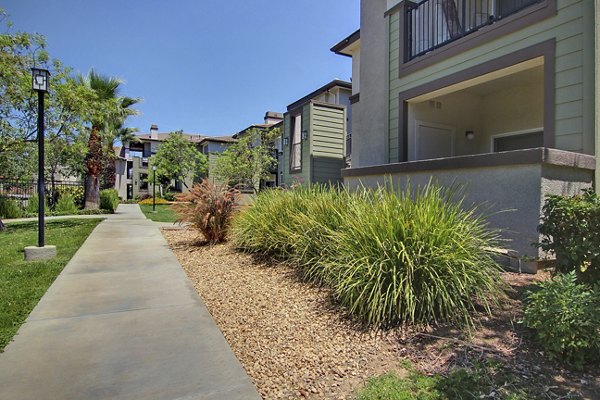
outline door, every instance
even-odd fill
[[[422,160],[429,159],[450,157],[454,155],[454,129],[453,127],[432,123],[417,121],[416,126],[415,155],[415,160]]]

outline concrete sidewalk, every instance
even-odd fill
[[[117,213],[97,227],[38,304],[0,358],[0,399],[238,399],[256,399],[260,397],[189,281],[155,224],[147,220],[136,205],[120,205]]]

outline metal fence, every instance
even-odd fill
[[[433,50],[459,38],[474,32],[483,27],[517,12],[525,8],[540,2],[542,0],[424,0],[409,8],[407,17],[408,59],[410,60]]]
[[[37,180],[22,180],[16,179],[0,178],[0,197],[9,198],[18,201],[22,206],[26,205],[29,199],[30,198],[38,194]],[[83,182],[75,181],[45,181],[45,192],[49,203],[52,207],[54,201],[59,197],[56,195],[62,191],[70,190],[67,188],[83,188],[84,186]]]

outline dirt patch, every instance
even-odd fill
[[[433,328],[421,334],[408,331],[374,332],[353,324],[331,301],[329,291],[300,281],[291,267],[237,252],[228,245],[198,246],[199,241],[192,230],[162,232],[235,353],[264,399],[299,398],[322,399],[351,399],[356,389],[363,386],[367,378],[392,371],[404,374],[399,362],[406,359],[412,361],[424,374],[446,373],[456,367],[471,367],[480,360],[499,359],[521,378],[543,386],[548,399],[561,397],[570,392],[580,392],[584,398],[594,399],[594,393],[600,393],[600,380],[597,372],[587,375],[554,368],[535,347],[529,345],[526,332],[517,322],[521,316],[523,291],[535,281],[546,278],[544,274],[534,276],[505,273],[504,278],[510,286],[509,296],[491,319],[482,314],[480,326],[469,335],[448,327]]]

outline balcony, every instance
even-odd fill
[[[544,2],[544,0],[424,0],[418,3],[408,3],[406,13],[406,62],[431,52],[436,49],[475,32],[484,27],[508,17],[536,4]]]

